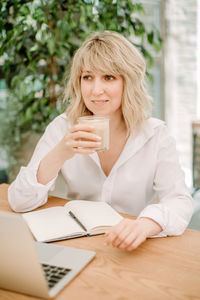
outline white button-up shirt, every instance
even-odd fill
[[[118,211],[133,215],[140,217],[148,217],[160,224],[163,230],[160,236],[181,234],[187,226],[193,213],[194,205],[193,201],[186,187],[184,180],[184,174],[179,165],[174,139],[170,135],[168,130],[163,121],[154,118],[150,118],[143,123],[140,130],[137,134],[130,135],[123,150],[108,176],[105,175],[101,167],[97,153],[89,155],[82,155],[78,154],[65,162],[61,169],[62,174],[66,182],[67,188],[67,193],[66,198],[70,200],[79,199],[95,201],[105,201]],[[31,210],[44,204],[48,198],[48,192],[54,189],[56,178],[50,181],[47,185],[43,185],[37,182],[36,176],[38,167],[41,160],[64,136],[71,126],[65,114],[62,114],[49,124],[44,134],[37,145],[31,160],[27,167],[22,167],[16,179],[10,186],[8,192],[8,196],[9,202],[13,210],[23,212]],[[160,202],[155,204],[150,204],[156,193]]]

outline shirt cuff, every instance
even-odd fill
[[[48,192],[54,189],[55,183],[57,176],[52,179],[49,183],[45,185],[38,183],[36,173],[37,175],[37,169],[28,167],[22,167],[15,181],[10,185],[9,190],[9,202],[13,210],[20,212],[24,212],[32,210],[46,203],[48,199]]]
[[[162,204],[150,204],[152,205],[148,205],[139,215],[138,218],[145,217],[152,219],[156,222],[161,226],[163,230],[158,234],[151,237],[162,237],[182,234],[187,226],[187,224],[185,220],[181,219],[178,215],[173,212],[169,211],[167,207]]]

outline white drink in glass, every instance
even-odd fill
[[[109,149],[109,139],[110,141],[109,132],[109,117],[101,116],[96,116],[92,115],[90,116],[85,116],[78,118],[78,123],[82,123],[86,124],[91,125],[94,127],[93,133],[101,137],[101,143],[100,147],[99,147],[94,150],[99,151],[104,151]]]

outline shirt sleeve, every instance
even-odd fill
[[[159,199],[159,203],[149,205],[142,211],[138,217],[147,217],[153,219],[162,227],[163,231],[155,236],[165,236],[178,235],[182,234],[188,225],[194,210],[194,202],[185,184],[184,172],[182,170],[179,163],[174,139],[169,134],[167,128],[163,126],[158,139],[157,148],[157,162],[154,179],[154,187]]]
[[[60,132],[58,126],[58,122],[55,118],[55,120],[47,126],[45,132],[39,141],[36,147],[32,157],[29,163],[26,167],[21,167],[20,171],[16,178],[9,187],[8,192],[8,200],[11,207],[14,211],[19,212],[24,212],[32,210],[46,203],[48,199],[48,192],[54,189],[55,183],[57,176],[51,180],[48,184],[45,185],[38,183],[36,175],[40,162],[45,155],[54,148],[59,141],[63,137],[58,134]]]

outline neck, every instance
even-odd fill
[[[121,113],[117,118],[115,114],[115,116],[109,116],[110,118],[110,130],[111,134],[113,132],[119,131],[122,132],[120,131],[125,131],[126,129],[125,123],[123,117]]]

